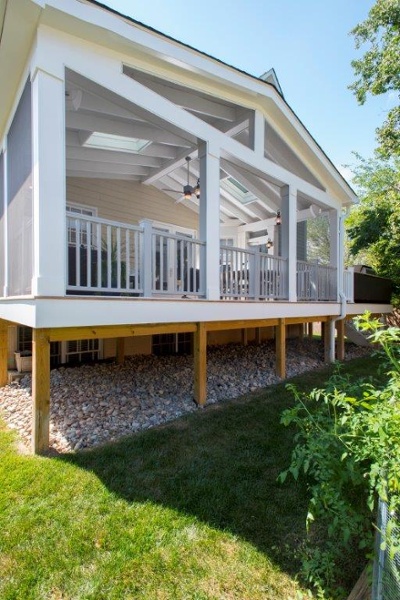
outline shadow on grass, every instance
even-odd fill
[[[292,575],[298,571],[299,565],[294,557],[296,549],[305,540],[305,516],[308,508],[305,487],[290,480],[284,486],[277,482],[277,475],[288,466],[293,443],[293,431],[280,425],[281,411],[293,403],[293,399],[282,384],[238,401],[207,408],[162,427],[126,438],[116,443],[75,454],[61,456],[60,460],[66,461],[95,473],[111,492],[129,502],[153,502],[192,515],[215,528],[226,530],[248,541],[264,553],[283,570]],[[295,378],[303,390],[323,385],[328,375],[328,369]]]

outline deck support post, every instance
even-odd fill
[[[204,406],[206,402],[207,392],[207,332],[205,323],[198,323],[196,332],[194,334],[194,394],[196,403],[200,406]]]
[[[335,361],[335,321],[331,318],[326,321],[324,328],[324,361],[329,364]]]
[[[8,381],[8,326],[4,321],[0,321],[0,388],[6,385]]]
[[[117,338],[116,347],[116,364],[121,365],[124,363],[125,357],[125,338]]]
[[[257,345],[260,345],[262,340],[261,329],[260,327],[256,327],[255,332],[255,340]]]
[[[304,339],[304,334],[305,324],[303,323],[302,322],[299,326],[299,338],[302,342]]]
[[[345,346],[344,342],[345,336],[345,319],[341,319],[336,322],[337,338],[336,342],[337,352],[337,359],[341,361],[345,360]]]
[[[284,379],[286,375],[286,328],[285,319],[281,318],[279,322],[275,329],[276,335],[275,334],[276,352],[276,373],[280,378]]]
[[[310,338],[310,340],[313,336],[313,322],[309,322],[308,325],[308,338]]]
[[[49,448],[49,431],[50,409],[50,344],[47,330],[43,329],[33,329],[32,352],[32,361],[33,365],[32,380],[32,399],[33,405],[32,428],[32,452],[36,454],[45,453]]]
[[[242,344],[243,346],[247,346],[248,344],[248,329],[244,328],[241,332]]]

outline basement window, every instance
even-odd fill
[[[137,154],[144,150],[151,142],[148,140],[117,135],[98,132],[93,132],[88,138],[83,145],[85,147],[99,149]]]

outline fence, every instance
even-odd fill
[[[388,531],[388,526],[389,520],[395,524],[391,534],[398,538],[400,535],[400,520],[398,516],[389,514],[388,507],[386,503],[379,501],[378,514],[378,530],[376,538],[376,547],[374,567],[373,581],[372,600],[399,600],[400,596],[400,552],[396,552],[395,556],[391,556],[390,550],[385,546],[382,545]]]

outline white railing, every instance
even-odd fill
[[[265,299],[273,299],[280,300],[287,299],[287,260],[280,257],[273,256],[263,253],[259,253],[260,271],[260,284],[259,297]]]
[[[140,294],[144,291],[141,279],[142,249],[143,230],[139,227],[115,222],[91,216],[79,215],[67,216],[67,237],[68,241],[67,260],[67,291],[83,291],[120,294]]]
[[[252,251],[225,245],[220,245],[220,292],[222,298],[249,298],[252,294],[250,276],[250,270],[254,265],[254,252]]]
[[[256,300],[263,299],[287,299],[287,261],[282,258],[269,255],[265,253],[261,253],[256,249],[252,250],[220,245],[220,286],[222,298],[239,299],[251,298]]]
[[[152,282],[151,289],[153,294],[191,295],[204,296],[204,283],[200,276],[200,265],[202,261],[202,255],[205,243],[193,238],[184,235],[168,233],[153,229],[151,234],[152,276]]]
[[[347,302],[354,303],[354,267],[349,267],[343,271],[343,292],[346,298]]]
[[[327,265],[321,265],[317,263],[309,263],[305,261],[297,261],[297,299],[300,301],[337,301],[337,268]]]
[[[149,297],[153,295],[192,296],[205,296],[204,272],[201,268],[205,259],[206,243],[182,234],[172,234],[154,227],[151,221],[143,222],[140,227],[80,214],[67,215],[67,292],[85,292],[103,295],[128,295]],[[259,252],[258,248],[248,249],[220,245],[220,295],[222,299],[287,300],[288,279],[287,260],[282,258]],[[337,268],[297,260],[297,300],[302,301],[337,301]],[[353,301],[353,271],[344,271],[343,288],[348,302]]]

